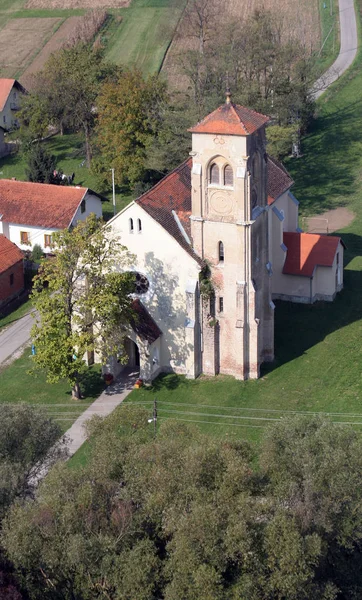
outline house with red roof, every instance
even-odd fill
[[[138,326],[130,327],[125,344],[129,366],[139,367],[142,379],[151,380],[160,372],[177,372],[193,379],[201,373],[209,375],[224,373],[240,379],[257,378],[260,372],[260,364],[274,359],[274,298],[307,303],[319,300],[332,300],[343,284],[343,244],[339,237],[304,234],[298,227],[298,202],[290,191],[293,181],[283,166],[267,154],[265,128],[269,117],[232,103],[229,94],[225,103],[192,128],[192,151],[187,159],[152,188],[126,207],[109,222],[111,229],[132,252],[133,262],[130,268],[135,274],[135,298],[137,302]],[[112,357],[107,367],[115,376],[122,367],[117,357]]]
[[[80,220],[85,220],[92,212],[98,217],[102,217],[102,197],[90,189],[77,186],[61,186],[49,184],[35,183],[0,179],[0,233],[18,246],[22,251],[31,250],[35,244],[40,245],[45,253],[51,252],[52,236],[54,232],[72,227]]]
[[[7,239],[4,235],[0,234],[0,309],[13,299],[17,297],[24,289],[24,276],[23,255],[17,246]]]
[[[10,130],[16,128],[18,125],[17,113],[20,109],[21,99],[22,96],[27,93],[24,87],[15,79],[0,78],[0,126],[5,130]]]

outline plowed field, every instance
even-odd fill
[[[67,19],[45,45],[35,59],[22,75],[21,82],[25,87],[27,89],[31,89],[31,85],[32,75],[42,69],[51,54],[61,48],[64,43],[69,39],[76,30],[78,24],[82,19],[83,17],[74,16]]]
[[[0,30],[0,77],[17,77],[31,62],[43,45],[45,40],[50,38],[54,30],[62,19],[56,18],[19,18],[9,20],[3,29]]]

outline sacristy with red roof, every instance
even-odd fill
[[[65,186],[0,179],[0,234],[4,235],[22,250],[32,250],[35,244],[40,246],[46,254],[51,251],[52,236],[54,232],[74,226],[78,221],[86,219],[89,214],[94,213],[98,217],[102,217],[102,196],[87,188],[76,186]]]
[[[177,372],[193,379],[201,373],[209,375],[224,373],[240,379],[258,378],[261,364],[274,358],[274,299],[302,302],[332,300],[343,285],[343,242],[337,237],[300,232],[298,220],[298,202],[291,192],[293,181],[281,163],[267,154],[265,129],[269,119],[264,115],[232,103],[229,94],[225,103],[190,129],[192,136],[192,150],[184,162],[114,217],[109,224],[132,254],[131,266],[125,267],[134,273],[138,316],[144,327],[139,324],[130,328],[126,344],[129,367],[139,368],[143,380],[151,380],[161,372]],[[116,374],[123,368],[116,356],[108,367]]]

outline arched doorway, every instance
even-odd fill
[[[140,356],[139,349],[137,345],[134,341],[127,337],[125,340],[124,344],[125,350],[128,356],[128,359],[127,366],[139,369],[140,367]]]

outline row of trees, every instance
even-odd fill
[[[362,475],[362,439],[353,430],[316,418],[283,419],[267,430],[261,444],[258,469],[252,451],[246,443],[211,439],[190,425],[170,421],[162,424],[155,438],[145,408],[119,407],[105,422],[95,418],[88,427],[92,437],[92,451],[87,466],[78,470],[63,464],[57,466],[43,482],[35,499],[26,501],[20,496],[3,519],[1,542],[8,558],[14,565],[19,582],[31,600],[94,600],[153,600],[226,600],[349,600],[360,598],[362,593],[361,565],[362,507],[360,500]]]
[[[265,10],[253,13],[246,22],[223,23],[222,32],[209,0],[192,0],[185,18],[198,42],[197,48],[183,53],[180,66],[190,82],[189,92],[171,96],[163,79],[158,76],[143,78],[140,72],[117,67],[106,62],[101,51],[82,43],[63,48],[52,55],[42,71],[34,77],[32,93],[25,97],[21,118],[25,149],[32,148],[35,139],[41,140],[53,126],[62,132],[82,130],[84,136],[86,161],[103,182],[110,183],[110,167],[116,169],[116,184],[134,187],[148,181],[152,183],[184,159],[190,144],[187,128],[224,101],[227,78],[235,101],[270,115],[274,118],[276,129],[270,128],[273,154],[283,154],[285,137],[289,140],[296,131],[306,127],[313,111],[310,90],[314,74],[311,62],[296,40],[286,42],[282,38],[279,21]]]

